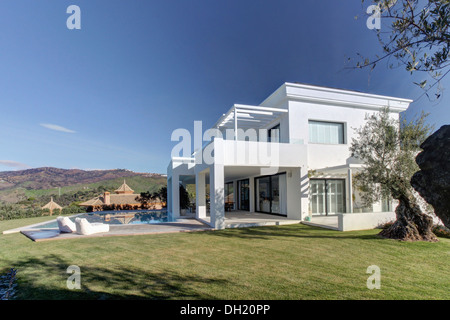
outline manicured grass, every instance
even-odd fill
[[[450,275],[447,268],[450,258],[450,239],[441,238],[439,243],[410,243],[377,238],[378,230],[345,233],[299,225],[237,229],[217,231],[136,236],[95,238],[41,242],[35,243],[20,234],[0,235],[0,272],[4,273],[11,267],[18,268],[18,299],[250,299],[449,299]],[[69,290],[66,286],[67,275],[66,270],[71,264],[81,267],[81,290]],[[377,265],[381,270],[381,289],[370,290],[365,286],[369,275],[366,271],[369,265]],[[0,222],[0,231],[43,221],[50,218],[46,217]]]

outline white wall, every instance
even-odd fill
[[[394,212],[379,212],[377,213],[347,213],[338,215],[338,227],[340,231],[364,230],[368,229],[372,229],[377,227],[387,222],[393,221],[397,218]]]
[[[290,143],[296,143],[303,142],[308,145],[308,163],[309,169],[315,169],[343,165],[356,161],[349,156],[351,156],[349,148],[355,135],[355,130],[363,126],[366,122],[366,115],[378,112],[385,106],[389,106],[391,111],[391,118],[399,120],[399,112],[407,109],[411,100],[368,94],[345,90],[286,83],[274,94],[266,100],[264,104],[276,104],[275,99],[279,99],[283,92],[288,100],[289,121],[287,127],[289,135],[288,139]],[[327,144],[309,144],[309,120],[335,122],[344,123],[344,144],[337,145]]]
[[[307,164],[307,146],[298,144],[293,145],[285,143],[275,143],[223,140],[224,152],[224,158],[223,162],[225,165],[256,166],[266,166],[268,165],[278,167],[296,167]]]
[[[352,138],[356,137],[354,130],[361,127],[366,123],[365,118],[367,114],[372,114],[377,111],[348,107],[319,104],[296,101],[291,101],[289,107],[289,140],[293,142],[300,141],[304,141],[308,146],[308,166],[312,169],[324,168],[330,166],[344,165],[350,162],[354,162],[354,159],[350,159],[351,155],[349,148],[352,142]],[[309,130],[308,121],[313,120],[344,123],[344,144],[319,144],[309,143]],[[392,117],[398,119],[398,113],[392,113]]]

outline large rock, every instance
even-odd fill
[[[450,228],[450,125],[444,125],[438,130],[424,141],[421,147],[423,150],[416,158],[416,162],[421,170],[415,173],[411,180],[411,184],[414,188],[427,202],[433,206],[435,213],[442,221],[447,228]]]

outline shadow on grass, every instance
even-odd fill
[[[32,258],[16,261],[11,261],[7,264],[18,268],[18,283],[16,300],[36,300],[93,299],[107,300],[130,299],[136,300],[145,299],[155,299],[159,300],[174,299],[214,299],[216,298],[204,293],[197,292],[194,286],[223,285],[228,281],[220,279],[211,279],[192,275],[184,276],[171,271],[158,272],[154,273],[134,267],[126,268],[122,266],[103,268],[91,267],[83,265],[79,265],[81,273],[81,290],[71,290],[66,287],[67,280],[71,274],[65,272],[71,264],[55,255],[51,255],[41,258]]]
[[[322,228],[312,226],[298,225],[283,225],[281,226],[273,226],[253,227],[229,229],[210,232],[210,234],[222,237],[250,239],[254,239],[269,240],[275,237],[311,238],[334,239],[338,240],[343,239],[370,240],[379,240],[384,239],[376,234],[361,234],[361,232],[344,232]]]

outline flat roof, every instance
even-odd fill
[[[311,90],[321,91],[328,92],[346,94],[370,98],[384,99],[389,100],[403,102],[407,103],[411,103],[414,101],[411,99],[402,98],[396,97],[376,94],[368,93],[363,92],[354,90],[337,88],[324,86],[314,85],[295,82],[296,83],[288,82],[283,83],[283,84],[261,103],[261,105],[269,100],[277,93],[281,90],[286,87],[293,87]]]

